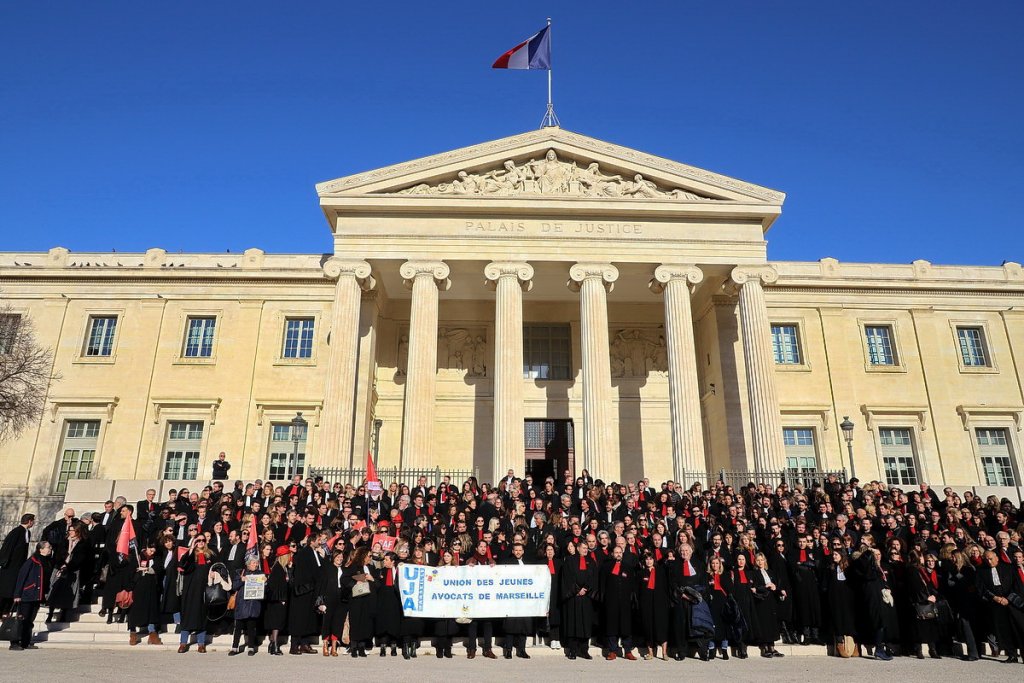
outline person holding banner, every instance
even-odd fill
[[[589,653],[589,641],[593,634],[594,620],[593,595],[597,590],[599,582],[596,562],[589,556],[589,548],[586,542],[580,542],[576,548],[576,557],[567,559],[562,568],[560,584],[561,592],[565,599],[562,612],[562,634],[565,641],[567,658],[573,660],[579,657],[586,660],[593,659]]]
[[[443,618],[433,620],[433,633],[435,637],[435,653],[437,658],[452,658],[453,637],[458,633],[458,624],[454,618]],[[441,553],[437,567],[455,567],[459,566],[458,560],[452,550],[446,548]]]
[[[241,636],[244,629],[249,656],[254,656],[257,652],[257,628],[261,619],[266,577],[260,567],[261,562],[259,557],[254,551],[246,555],[244,568],[237,570],[232,578],[232,589],[235,593],[235,601],[232,649],[227,653],[231,656],[241,654],[243,649],[240,645]]]
[[[475,658],[478,641],[481,646],[483,657],[491,659],[497,659],[492,649],[493,635],[493,619],[483,618],[476,618],[471,621],[468,628],[466,643],[468,660]],[[476,544],[474,553],[468,559],[466,563],[468,566],[483,565],[496,566],[487,540],[481,539]]]
[[[517,658],[530,659],[530,655],[526,651],[526,637],[533,632],[533,617],[505,617],[503,624],[505,635],[503,653],[505,659],[511,659],[514,648]],[[523,565],[527,564],[524,558],[525,548],[522,543],[515,543],[511,549],[511,555],[505,558],[500,564],[504,565]]]

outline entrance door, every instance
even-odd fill
[[[525,421],[526,473],[532,475],[535,486],[540,486],[547,477],[554,477],[556,482],[561,481],[562,473],[567,470],[574,474],[574,445],[573,424],[571,420],[542,420],[530,419]]]

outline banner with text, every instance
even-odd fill
[[[399,575],[402,605],[405,616],[432,618],[488,618],[544,616],[547,612],[551,581],[547,565],[517,565],[446,567],[429,567],[418,565],[400,564]]]

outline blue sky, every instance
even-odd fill
[[[990,264],[1024,259],[1024,242],[1017,208],[1024,184],[1024,2],[646,2],[534,2],[358,3],[354,2],[3,3],[0,7],[0,250],[44,250],[60,244],[74,250],[238,251],[254,245],[275,253],[329,251],[329,232],[316,202],[315,182],[533,129],[544,112],[544,73],[490,70],[491,61],[554,17],[555,105],[565,128],[788,192],[783,214],[769,233],[769,257],[779,259],[907,262],[920,257],[939,263]]]

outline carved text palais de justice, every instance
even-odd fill
[[[516,234],[557,234],[641,236],[644,228],[643,223],[619,222],[554,221],[493,220],[468,220],[464,222],[464,231]]]

